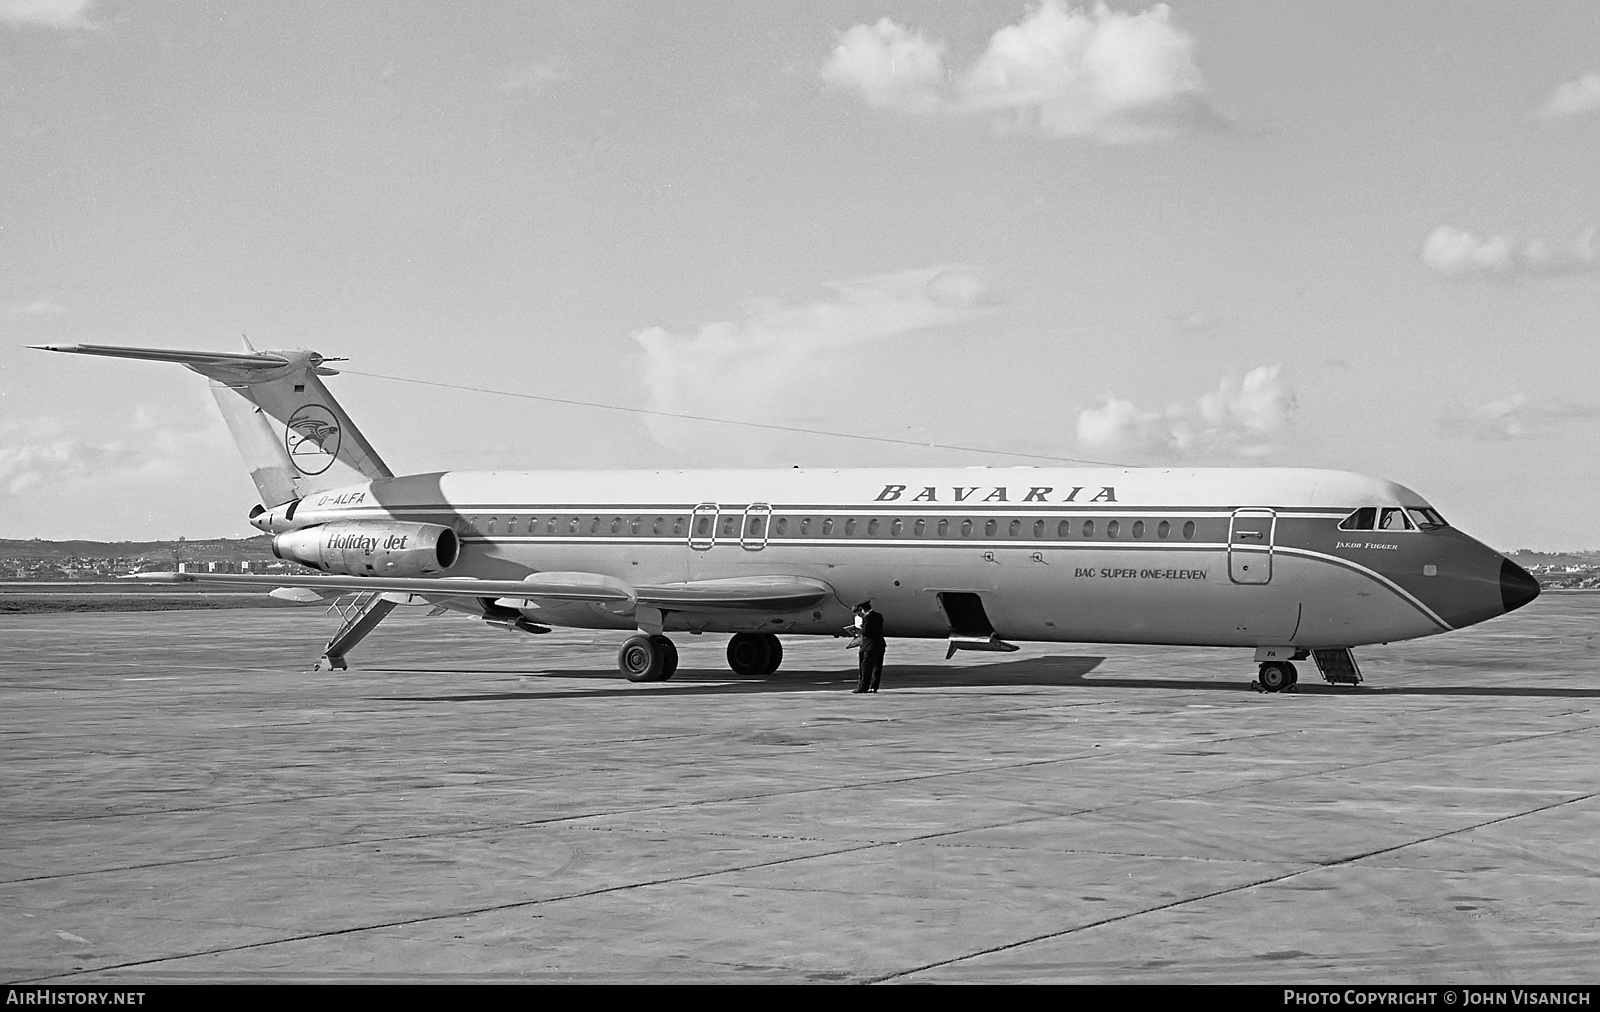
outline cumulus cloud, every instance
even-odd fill
[[[1170,457],[1195,456],[1261,457],[1275,450],[1275,441],[1292,426],[1297,405],[1294,391],[1282,374],[1281,365],[1258,366],[1239,379],[1225,377],[1215,389],[1202,395],[1190,404],[1175,403],[1162,410],[1143,409],[1130,401],[1108,394],[1099,406],[1080,412],[1077,425],[1078,443],[1089,449],[1139,452]]]
[[[89,28],[95,26],[87,14],[93,0],[0,0],[0,22],[15,24],[35,25],[61,29]]]
[[[1553,246],[1540,239],[1520,242],[1498,235],[1481,238],[1467,231],[1442,224],[1430,234],[1421,252],[1421,259],[1427,266],[1444,275],[1461,279],[1484,278],[1508,280],[1526,276],[1555,276],[1585,272],[1600,269],[1600,256],[1594,248],[1595,229],[1591,228],[1569,242]]]
[[[830,297],[797,305],[755,304],[738,320],[707,323],[690,334],[676,334],[655,326],[632,335],[644,354],[644,376],[650,408],[662,411],[772,423],[790,423],[797,419],[827,420],[815,414],[852,387],[851,356],[865,345],[974,318],[986,310],[990,301],[984,281],[974,272],[963,267],[935,267],[894,272],[830,284]],[[647,422],[651,436],[664,446],[701,445],[708,436],[705,426],[658,417]],[[718,431],[717,440],[735,440],[729,452],[766,460],[765,434]]]
[[[858,91],[870,107],[930,115],[986,117],[1000,129],[1118,143],[1166,139],[1196,127],[1226,125],[1226,120],[1213,105],[1194,59],[1194,39],[1173,24],[1169,7],[1160,3],[1141,13],[1125,14],[1100,3],[1091,8],[1070,8],[1061,0],[1045,0],[1017,23],[996,30],[985,50],[965,72],[952,77],[944,67],[945,46],[886,18],[873,25],[857,25],[845,32],[822,72],[823,81],[841,89]]]
[[[938,112],[943,104],[940,91],[945,81],[944,44],[932,42],[920,33],[915,34],[885,16],[875,25],[859,24],[846,31],[821,73],[824,81],[837,87],[859,91],[870,108],[924,114]]]
[[[1567,117],[1600,111],[1600,73],[1591,72],[1558,86],[1540,109],[1538,115],[1546,119]]]
[[[0,421],[0,491],[10,495],[86,480],[98,481],[135,475],[174,477],[197,449],[215,450],[226,439],[216,426],[170,407],[142,407],[120,427],[120,435],[110,440],[92,433],[86,420],[48,416]]]
[[[1586,420],[1600,419],[1600,405],[1575,404],[1563,401],[1535,400],[1522,392],[1504,398],[1448,413],[1439,419],[1440,432],[1450,436],[1488,441],[1524,440],[1546,436],[1567,425]]]

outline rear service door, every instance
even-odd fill
[[[1230,579],[1237,584],[1267,584],[1271,581],[1276,512],[1270,509],[1246,508],[1237,510],[1231,515],[1228,550]]]

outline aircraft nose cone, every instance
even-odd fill
[[[1500,575],[1500,583],[1502,603],[1505,611],[1510,612],[1525,605],[1537,597],[1540,591],[1538,583],[1526,570],[1506,558],[1502,563]]]

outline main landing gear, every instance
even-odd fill
[[[648,635],[640,633],[626,640],[618,653],[618,668],[627,679],[634,682],[666,681],[672,677],[678,667],[678,652],[672,641],[663,635]],[[743,633],[732,636],[727,649],[728,665],[738,675],[755,676],[771,674],[780,666],[783,654],[782,644],[776,635],[764,633],[753,634]]]
[[[624,676],[632,682],[664,681],[670,679],[677,669],[678,659],[677,649],[670,639],[661,635],[641,635],[632,636],[622,645],[618,657],[618,666]]]
[[[1298,674],[1294,664],[1288,661],[1269,661],[1260,665],[1257,679],[1253,686],[1263,692],[1274,693],[1282,691],[1292,692],[1297,690]]]
[[[740,633],[732,636],[727,649],[727,660],[732,671],[739,675],[756,676],[772,674],[781,664],[783,651],[781,642],[776,635],[765,633],[754,634]]]

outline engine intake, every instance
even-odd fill
[[[298,562],[331,574],[361,576],[426,576],[451,569],[459,558],[460,544],[454,529],[440,525],[405,523],[376,523],[368,521],[346,521],[330,523],[279,534],[272,541],[273,552],[280,559]]]

